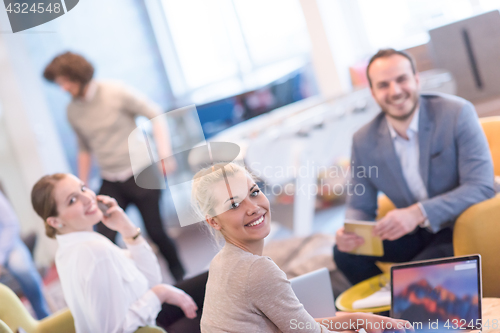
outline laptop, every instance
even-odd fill
[[[457,257],[407,263],[391,267],[391,317],[395,319],[404,319],[412,323],[416,332],[439,332],[481,330],[482,310],[481,259],[480,255],[473,255],[469,256]]]
[[[334,303],[334,298],[329,271],[327,268],[322,268],[306,274],[290,279],[292,289],[301,303],[302,303],[305,309],[312,317],[317,318],[333,317],[336,315],[336,311]]]

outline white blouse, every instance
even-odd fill
[[[133,332],[142,326],[155,325],[155,320],[162,307],[158,297],[149,289],[162,282],[159,264],[150,246],[143,240],[133,245],[127,244],[127,250],[121,249],[99,233],[93,232],[74,232],[64,235],[56,235],[59,246],[55,260],[65,299],[74,318],[76,333],[126,333]]]

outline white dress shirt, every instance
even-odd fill
[[[56,236],[59,245],[55,260],[65,299],[74,318],[76,333],[126,333],[133,332],[142,326],[155,325],[155,320],[161,308],[161,303],[153,291],[149,288],[161,283],[161,274],[157,259],[147,242],[143,240],[133,245],[127,244],[127,250],[121,249],[105,237],[95,232],[73,232],[68,234]]]
[[[412,194],[418,202],[418,206],[427,220],[427,217],[424,207],[419,202],[428,198],[428,194],[419,169],[419,159],[420,157],[418,131],[420,109],[418,108],[414,113],[412,120],[406,132],[408,139],[401,137],[395,130],[387,119],[387,122],[396,153],[399,159],[401,165],[404,178]],[[426,219],[423,226],[426,227],[430,224]]]

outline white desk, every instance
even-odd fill
[[[293,210],[293,229],[295,236],[305,236],[311,234],[315,207],[316,195],[310,195],[308,189],[317,183],[317,169],[331,166],[340,158],[349,158],[353,133],[379,113],[379,108],[371,98],[369,90],[365,89],[331,101],[323,101],[317,97],[295,103],[237,125],[210,139],[215,142],[227,141],[236,143],[241,146],[240,158],[244,158],[246,166],[270,186],[279,188],[293,181],[296,189],[304,189],[295,192]],[[279,217],[274,214],[273,219],[288,225],[287,221],[280,221]]]

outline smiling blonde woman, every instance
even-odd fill
[[[297,332],[297,323],[303,323],[301,332],[329,332],[328,328],[319,324],[322,319],[314,319],[304,308],[295,295],[286,276],[270,258],[262,256],[264,240],[270,231],[271,214],[269,201],[261,191],[249,172],[244,168],[234,163],[225,164],[221,163],[200,171],[195,175],[192,190],[193,206],[214,232],[225,238],[225,245],[210,264],[209,274],[201,323],[201,331],[207,333],[230,332]],[[366,314],[347,314],[349,315],[327,319],[330,325],[337,323],[362,323],[356,329],[365,328],[367,323],[380,323],[372,326],[379,327],[382,321],[403,327],[406,323],[388,318]],[[383,332],[379,329],[367,332]]]

